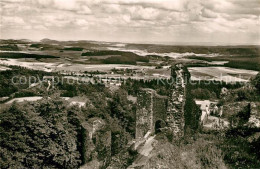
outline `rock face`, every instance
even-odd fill
[[[177,139],[181,138],[184,134],[184,127],[185,123],[184,116],[185,94],[185,87],[186,73],[182,64],[178,64],[173,66],[171,71],[173,80],[175,82],[169,90],[171,90],[170,96],[161,96],[157,94],[155,90],[149,89],[143,89],[139,94],[137,99],[138,107],[136,113],[136,139],[144,138],[148,133],[157,132],[158,128],[169,133],[173,136],[173,139]]]

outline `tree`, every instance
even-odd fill
[[[255,86],[259,93],[260,93],[260,71],[253,80],[252,82],[254,86]]]
[[[54,100],[52,101],[47,99],[34,103],[14,104],[7,110],[1,113],[0,116],[1,121],[0,124],[0,164],[1,168],[77,168],[81,163],[80,154],[77,148],[77,135],[75,126],[69,123],[69,119],[64,104],[61,100]]]
[[[113,96],[113,100],[111,101],[109,106],[110,106],[111,115],[113,118],[117,118],[120,122],[120,125],[123,126],[126,130],[128,132],[134,135],[135,127],[135,113],[134,108],[135,108],[132,104],[127,98],[127,93],[125,90],[121,89],[119,91],[115,92]]]

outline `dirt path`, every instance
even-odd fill
[[[145,165],[149,159],[149,156],[152,151],[154,148],[154,144],[156,144],[157,140],[153,139],[155,138],[155,136],[152,136],[148,137],[144,145],[137,150],[139,154],[135,161],[133,162],[131,166],[128,167],[128,169],[134,169]]]
[[[153,149],[153,144],[155,140],[155,138],[154,140],[155,136],[152,136],[148,138],[145,143],[143,147],[141,147],[139,151],[138,150],[139,154],[146,156],[149,156],[150,153]]]

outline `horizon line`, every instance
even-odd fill
[[[218,42],[182,42],[166,41],[162,42],[164,41],[110,41],[102,40],[84,39],[73,40],[71,39],[66,39],[61,40],[48,38],[44,38],[39,40],[35,40],[24,38],[3,38],[5,39],[0,38],[0,40],[27,40],[33,42],[41,42],[42,40],[46,40],[63,42],[74,41],[74,42],[79,41],[99,42],[110,43],[114,43],[131,44],[150,45],[158,45],[177,46],[217,46],[260,46],[260,42],[258,43],[236,43]]]

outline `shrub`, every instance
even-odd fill
[[[252,83],[256,88],[260,94],[260,71],[253,80]]]

